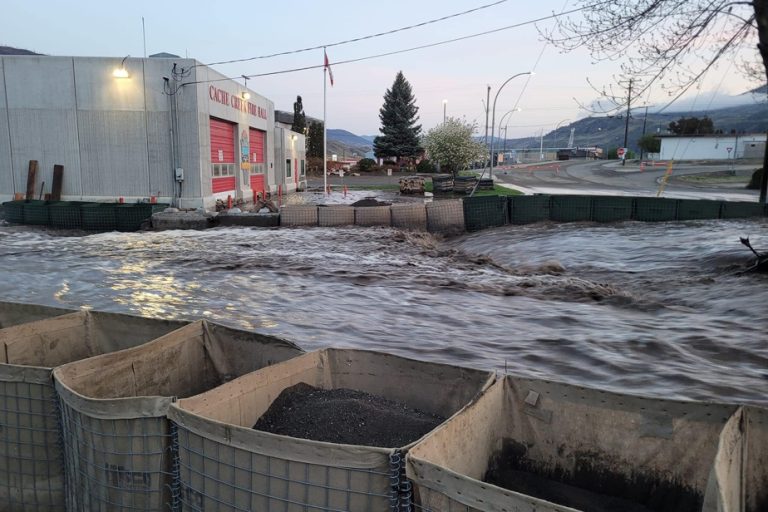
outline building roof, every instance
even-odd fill
[[[737,137],[766,137],[766,132],[753,132],[751,133],[727,133],[705,134],[655,134],[656,137],[661,138],[714,138]]]

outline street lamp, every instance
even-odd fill
[[[563,123],[570,121],[570,119],[564,119],[557,123],[553,132],[553,147],[557,147],[557,135],[556,133]]]
[[[493,146],[494,142],[495,120],[495,114],[496,102],[498,98],[499,94],[505,85],[515,78],[520,76],[527,75],[534,75],[534,71],[529,71],[516,74],[507,79],[499,88],[494,98],[493,106],[492,111],[491,134],[490,149],[490,166],[489,175],[492,180],[493,178]]]
[[[447,122],[446,121],[446,109],[448,101],[447,99],[443,99],[442,103],[443,105],[443,123]]]
[[[506,150],[507,132],[509,120],[511,119],[511,114],[515,112],[519,112],[523,109],[519,107],[515,107],[509,111],[504,114],[501,119],[499,125],[499,130],[501,134],[502,127],[505,118],[509,115],[509,118],[508,118],[504,128],[504,142],[503,151],[505,154]]]

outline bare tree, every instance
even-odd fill
[[[549,42],[566,51],[587,47],[594,59],[618,62],[620,73],[619,82],[632,80],[636,84],[642,84],[635,91],[635,97],[643,95],[653,85],[665,89],[674,101],[699,82],[706,72],[723,59],[735,59],[738,68],[750,76],[764,82],[768,79],[768,0],[738,1],[718,0],[579,0],[583,8],[578,16],[562,19],[552,30],[542,30],[542,34]],[[765,203],[768,172],[764,172],[759,201]],[[605,95],[615,105],[615,96],[609,89]],[[768,145],[767,143],[763,167],[768,169]]]

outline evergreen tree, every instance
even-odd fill
[[[392,88],[387,90],[384,96],[384,102],[379,114],[382,125],[380,129],[381,135],[376,137],[374,141],[374,154],[380,158],[387,158],[416,157],[422,150],[420,146],[421,125],[417,125],[418,117],[418,108],[415,104],[416,100],[413,94],[411,86],[404,76],[402,72],[398,72],[394,82]]]
[[[311,122],[307,134],[307,157],[316,157],[323,158],[323,122]]]
[[[297,96],[297,100],[294,103],[294,108],[293,123],[291,127],[291,130],[298,133],[305,133],[306,127],[306,117],[303,108],[302,100],[301,96]]]

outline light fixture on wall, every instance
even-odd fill
[[[247,85],[248,77],[245,75],[241,75],[244,80],[244,86],[246,90],[241,93],[241,95],[242,99],[246,100],[250,99],[251,95],[250,94],[247,90]]]
[[[115,68],[112,73],[114,78],[127,78],[130,76],[125,66],[125,62],[129,55],[125,56],[122,60],[119,68]]]
[[[249,92],[245,91],[241,93],[241,95],[242,99],[247,100],[251,97]]]
[[[297,140],[297,136],[298,135],[295,134],[291,135],[291,140],[293,140],[293,141]]]

